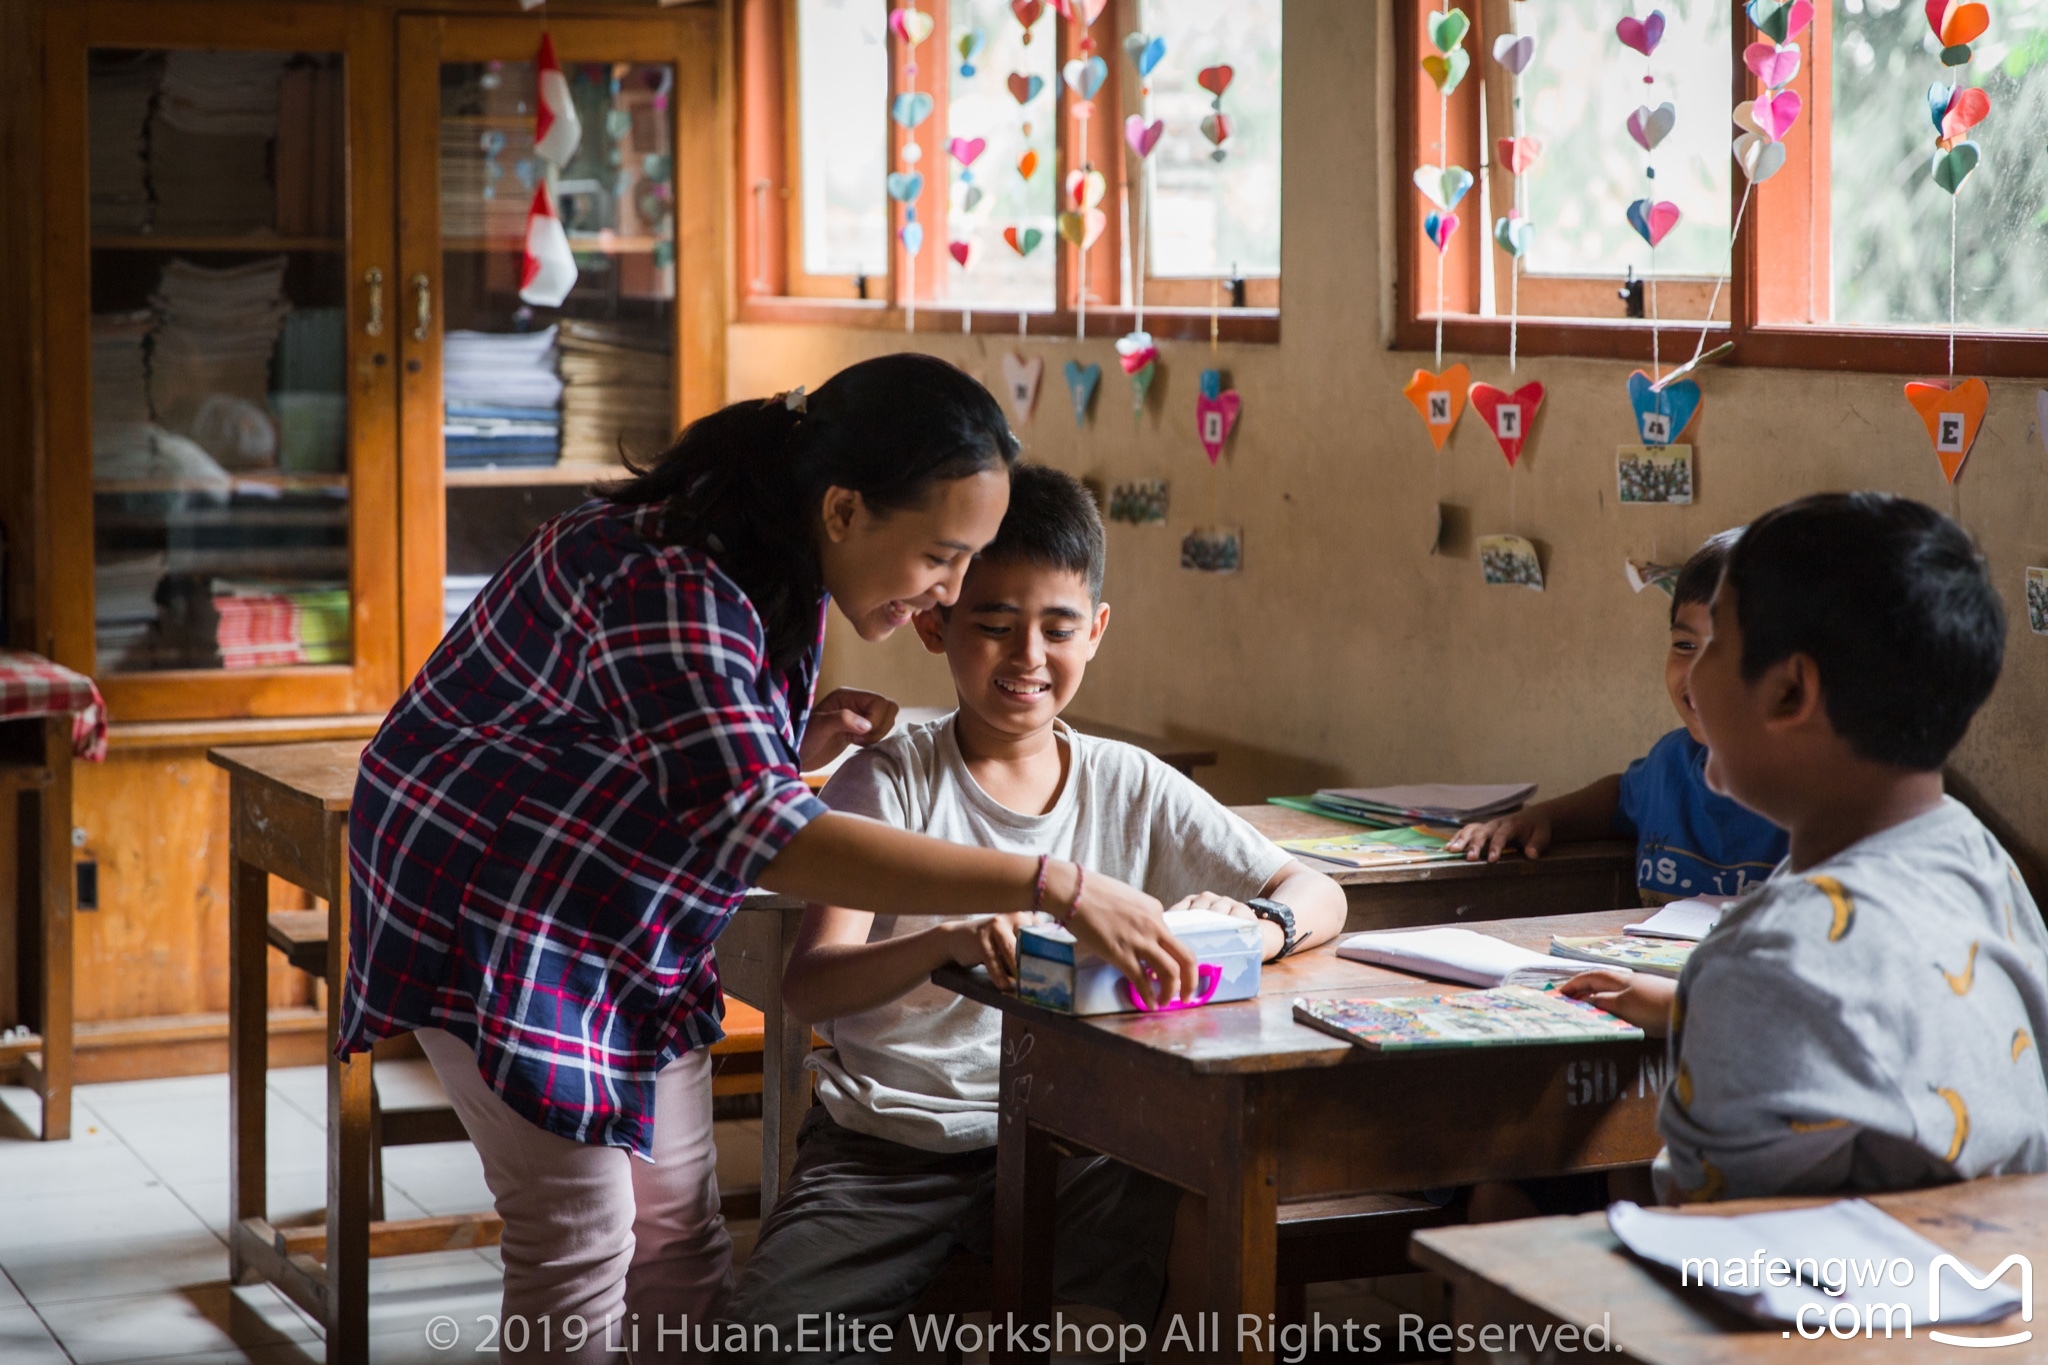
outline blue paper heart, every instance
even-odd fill
[[[920,223],[912,221],[904,224],[900,231],[900,238],[909,254],[915,256],[920,252],[924,235],[924,229]]]
[[[1163,38],[1153,37],[1138,56],[1136,64],[1141,76],[1149,76],[1165,54],[1166,46]]]
[[[890,111],[891,119],[907,130],[914,130],[933,113],[934,103],[932,95],[926,92],[898,94],[892,102]]]
[[[1698,382],[1688,379],[1673,383],[1660,392],[1653,392],[1651,378],[1640,369],[1630,374],[1627,385],[1631,405],[1637,417],[1642,444],[1658,446],[1671,444],[1683,433],[1698,409],[1702,394]],[[1660,416],[1667,421],[1661,436],[1655,434],[1652,418]]]
[[[1099,364],[1083,364],[1070,359],[1065,366],[1065,376],[1073,405],[1077,427],[1084,425],[1089,407],[1100,381],[1102,368]]]
[[[923,178],[920,172],[895,172],[888,175],[886,184],[888,196],[893,200],[900,202],[907,202],[917,199],[923,187]]]
[[[1931,120],[1936,131],[1940,132],[1953,92],[1950,86],[1940,82],[1936,82],[1929,86],[1927,98]]]
[[[1036,99],[1043,90],[1045,82],[1041,76],[1032,75],[1027,78],[1027,95],[1021,103],[1027,104]]]

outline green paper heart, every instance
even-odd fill
[[[1456,48],[1444,55],[1432,54],[1423,58],[1421,64],[1441,93],[1447,96],[1455,91],[1469,69],[1470,59],[1464,48]]]
[[[1430,18],[1429,28],[1431,40],[1439,52],[1447,54],[1459,45],[1469,28],[1469,18],[1462,10],[1449,9]]]
[[[1746,11],[1752,23],[1775,44],[1783,44],[1788,37],[1791,5],[1788,0],[1750,0]]]
[[[1494,238],[1498,246],[1512,257],[1518,259],[1528,251],[1535,226],[1529,220],[1504,216],[1496,220],[1494,228]]]
[[[1972,141],[1962,141],[1945,152],[1936,151],[1932,164],[1932,175],[1936,184],[1952,195],[1956,193],[1963,182],[1974,171],[1981,159],[1981,149]]]
[[[1972,47],[1968,44],[1959,44],[1943,48],[1939,58],[1944,66],[1955,67],[1967,65],[1972,59]]]

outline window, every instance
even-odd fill
[[[1251,340],[1277,338],[1280,250],[1280,0],[1108,0],[1091,27],[1080,21],[1085,4],[1044,0],[1027,31],[1012,0],[914,0],[933,27],[912,57],[890,29],[889,14],[912,0],[738,0],[741,317],[1054,334],[1118,335],[1134,326],[1140,272],[1148,282],[1146,328],[1159,336],[1209,337],[1213,309],[1222,335]],[[1085,164],[1103,175],[1100,234],[1084,252],[1058,233],[1069,171]],[[1206,66],[1234,67],[1221,107],[1231,126],[1219,159],[1202,127],[1215,99],[1196,79]],[[1088,119],[1073,117],[1080,96],[1061,80],[1062,64],[1095,56],[1106,66]],[[1166,46],[1166,57],[1144,78],[1124,50],[1124,38],[1149,22]],[[1140,111],[1166,125],[1149,159],[1126,149],[1124,118]],[[917,96],[912,128],[888,117],[893,102]],[[913,210],[923,244],[913,257],[900,235]],[[1085,319],[1075,315],[1085,281]]]
[[[1636,358],[1692,352],[1701,337],[1735,343],[1730,363],[1906,373],[1945,371],[1950,343],[1950,210],[1955,209],[1955,372],[2026,376],[2048,367],[2048,169],[2048,0],[2005,0],[1963,67],[1948,68],[1919,0],[1816,0],[1811,26],[1796,37],[1802,61],[1789,86],[1802,110],[1784,139],[1784,166],[1752,187],[1732,162],[1731,92],[1752,100],[1766,89],[1742,58],[1760,33],[1734,0],[1547,0],[1399,0],[1395,51],[1402,211],[1399,345],[1427,350],[1441,328],[1447,349],[1505,352],[1514,303],[1522,352]],[[1930,87],[1953,79],[1990,97],[1990,115],[1966,134],[1982,150],[1979,166],[1953,198],[1934,182]],[[1409,183],[1418,166],[1471,166],[1476,178],[1462,228],[1440,253],[1422,229],[1427,204]],[[1542,140],[1539,162],[1518,181],[1501,166],[1497,140],[1517,130],[1512,78],[1489,54],[1501,33],[1533,33],[1538,51],[1522,78],[1520,132]],[[1448,2],[1469,18],[1467,78],[1445,98],[1421,70],[1432,16]],[[1627,204],[1644,196],[1679,204],[1683,216],[1655,251],[1653,295],[1631,300],[1626,280],[1653,274],[1649,247],[1626,222]],[[1648,61],[1619,43],[1615,21],[1655,8],[1666,16],[1664,37]],[[1625,130],[1630,113],[1673,103],[1677,121],[1651,157]],[[1491,223],[1519,206],[1534,228],[1519,268],[1493,241]],[[1655,196],[1643,171],[1655,161]],[[1733,252],[1727,232],[1740,213]]]

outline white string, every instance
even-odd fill
[[[1716,280],[1709,304],[1690,364],[1696,364],[1703,353],[1720,293],[1729,276],[1725,270]],[[1731,263],[1736,239],[1754,187],[1753,179],[1747,184],[1731,229],[1730,245]]]
[[[1443,365],[1442,357],[1443,349],[1445,278],[1445,250],[1439,245],[1437,280],[1436,321],[1435,332],[1435,369],[1441,372]],[[1441,167],[1447,158],[1448,93],[1440,85],[1440,112],[1438,150],[1439,156],[1438,163]]]
[[[1511,298],[1509,363],[1511,377],[1516,373],[1518,354],[1519,289],[1520,249],[1511,253]],[[1511,149],[1518,154],[1522,128],[1521,72],[1511,72]],[[1514,241],[1513,228],[1521,223],[1524,201],[1523,176],[1510,167],[1512,212],[1516,222],[1511,224],[1510,241]],[[1510,34],[1518,35],[1518,14],[1510,10]]]

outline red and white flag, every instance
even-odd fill
[[[535,131],[534,153],[559,168],[566,166],[580,142],[581,126],[571,95],[570,86],[557,60],[550,34],[543,33],[536,59],[538,98]]]
[[[559,307],[577,281],[578,271],[566,233],[556,212],[548,185],[544,182],[536,188],[527,219],[522,281],[518,297],[530,306]]]

